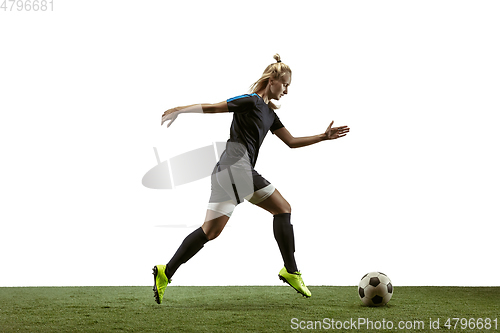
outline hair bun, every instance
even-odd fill
[[[281,61],[281,58],[279,54],[277,52],[273,57],[277,62],[278,63],[282,62]]]

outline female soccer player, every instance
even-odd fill
[[[162,303],[165,290],[179,266],[191,258],[209,241],[214,239],[221,233],[228,221],[235,207],[245,199],[273,214],[273,232],[285,264],[278,277],[304,296],[310,297],[311,293],[304,283],[295,261],[294,252],[294,238],[293,227],[290,222],[291,214],[291,207],[278,190],[254,169],[261,144],[269,130],[291,148],[298,148],[314,144],[322,141],[335,139],[345,136],[349,131],[348,126],[332,127],[333,120],[323,134],[305,137],[293,137],[281,122],[274,110],[278,108],[270,100],[279,100],[288,93],[292,73],[290,67],[281,62],[280,57],[277,53],[274,58],[277,62],[268,66],[260,79],[251,86],[251,94],[241,95],[216,104],[200,104],[170,109],[164,112],[161,122],[169,121],[168,128],[180,113],[210,113],[233,112],[233,119],[230,130],[230,138],[227,142],[226,148],[212,174],[212,189],[204,224],[187,236],[167,265],[157,265],[153,267],[155,300],[158,304]]]

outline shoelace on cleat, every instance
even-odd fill
[[[301,276],[301,272],[299,271],[295,272],[294,274],[298,276],[298,279],[301,285],[301,286],[305,287],[305,285]]]

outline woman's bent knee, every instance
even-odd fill
[[[291,207],[289,203],[285,200],[277,189],[276,189],[270,197],[259,203],[257,205],[262,208],[274,215],[284,213],[291,213]]]
[[[216,238],[221,234],[222,230],[223,229],[217,229],[213,227],[207,226],[205,223],[202,227],[202,228],[204,231],[208,241],[210,241]]]
[[[206,234],[208,241],[209,241],[213,240],[219,236],[221,232],[222,231],[216,232],[210,231]]]
[[[213,211],[207,210],[207,215],[205,221],[202,226],[202,230],[203,230],[206,236],[209,241],[214,239],[218,237],[221,233],[227,223],[229,219],[229,216],[223,215]]]
[[[273,215],[285,213],[291,213],[291,207],[289,203],[285,201],[286,204],[284,204],[277,209],[276,213],[273,214]]]

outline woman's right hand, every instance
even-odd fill
[[[162,116],[161,124],[162,126],[164,122],[168,120],[170,120],[171,121],[167,124],[167,128],[170,126],[177,117],[179,113],[178,110],[179,112],[178,108],[173,108],[164,112]]]

